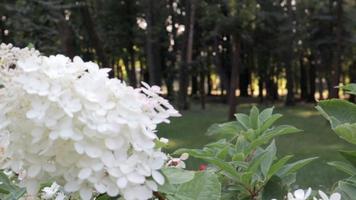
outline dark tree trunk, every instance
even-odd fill
[[[304,62],[303,56],[301,56],[299,60],[300,70],[300,82],[301,96],[301,100],[306,102],[308,94],[308,83],[309,81],[307,71],[307,67]]]
[[[350,78],[350,82],[352,83],[356,83],[356,61],[354,61],[351,65],[349,69]],[[350,99],[350,101],[355,103],[356,101],[356,96],[354,95],[350,95],[349,101]]]
[[[233,35],[232,34],[230,38],[231,46],[231,58],[232,56],[231,69],[230,87],[229,96],[229,108],[228,119],[231,120],[234,118],[234,114],[236,113],[236,108],[237,102],[235,93],[238,86],[237,87],[238,81],[238,76],[240,64],[240,40]]]
[[[169,52],[169,57],[170,65],[166,67],[165,74],[165,81],[167,89],[167,96],[168,100],[173,101],[174,99],[174,86],[175,70],[177,59],[177,29],[175,25],[177,21],[176,17],[176,13],[174,9],[174,5],[175,1],[173,0],[169,0],[169,7],[170,5],[169,11],[171,16],[172,24],[172,30],[171,34],[172,38],[171,38],[174,42],[172,46],[172,50],[173,51]]]
[[[156,1],[152,0],[146,0],[146,5],[145,3],[146,9],[146,17],[147,27],[146,34],[147,32],[146,39],[146,48],[147,64],[149,75],[149,83],[153,85],[161,85],[161,67],[159,58],[159,54],[160,48],[157,34],[155,34],[156,20],[154,17],[155,16],[155,12],[157,12],[154,7],[157,3]]]
[[[225,100],[224,95],[224,89],[225,91],[228,87],[228,79],[224,70],[222,60],[222,56],[220,52],[218,47],[219,45],[219,39],[217,35],[214,38],[214,43],[213,48],[215,53],[214,60],[214,64],[217,69],[220,80],[220,89],[221,93],[220,93],[222,101],[223,100]]]
[[[287,53],[285,61],[286,76],[287,84],[287,95],[285,105],[290,106],[296,105],[295,104],[294,84],[294,79],[293,58],[293,31],[291,28],[288,33],[290,37],[289,41],[287,41],[288,49],[286,53]],[[290,24],[292,24],[293,18],[293,13],[291,0],[287,0],[287,2],[288,16]]]
[[[206,102],[205,97],[205,74],[204,70],[200,70],[200,74],[199,87],[200,98],[201,106],[202,109],[205,109]]]
[[[309,58],[309,82],[308,80],[309,86],[309,90],[307,100],[307,102],[314,103],[315,101],[316,83],[316,68],[315,63],[312,57],[310,60]]]
[[[128,73],[129,81],[131,86],[136,87],[137,87],[137,78],[136,74],[135,57],[135,52],[133,47],[133,43],[130,42],[130,46],[128,47],[130,58],[130,66],[128,70],[129,70]]]
[[[96,28],[94,22],[90,13],[88,5],[86,1],[82,0],[83,3],[84,1],[84,5],[80,7],[80,11],[81,13],[84,26],[87,31],[92,47],[94,48],[99,61],[101,63],[101,67],[105,68],[109,68],[109,62],[105,54],[104,47],[103,49],[102,43],[96,30]]]
[[[336,10],[336,47],[334,53],[335,58],[332,66],[331,75],[331,82],[329,87],[330,89],[329,98],[338,98],[338,88],[334,88],[339,85],[341,70],[341,64],[342,44],[342,28],[343,21],[342,23],[343,7],[342,9],[343,0],[337,0],[336,3],[337,3]]]
[[[260,102],[262,103],[264,99],[263,97],[263,93],[264,81],[261,75],[260,76],[258,80],[259,92],[258,94]]]
[[[250,81],[250,73],[248,67],[244,66],[242,70],[240,72],[239,78],[239,82],[240,96],[245,97],[249,96],[248,93],[248,88]]]
[[[180,64],[179,79],[179,90],[178,105],[179,109],[181,109],[185,110],[189,109],[188,94],[189,75],[188,73],[189,67],[192,63],[193,44],[195,13],[195,1],[193,0],[187,0],[185,1],[186,9],[186,28],[184,38],[185,36],[184,41],[182,53],[183,61],[181,65]]]
[[[196,97],[198,94],[198,75],[199,74],[195,73],[191,76],[191,95],[192,97]]]
[[[72,58],[77,55],[78,55],[76,40],[74,31],[73,30],[68,21],[63,17],[59,20],[58,25],[59,32],[61,32],[60,37],[60,39],[64,54],[69,57]]]

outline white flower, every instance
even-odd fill
[[[56,196],[55,200],[65,200],[66,197],[64,193],[63,192],[59,192]]]
[[[50,187],[45,187],[42,189],[42,193],[41,197],[46,200],[51,199],[55,197],[60,187],[55,181]]]
[[[314,197],[314,200],[341,200],[341,196],[340,193],[335,193],[331,194],[330,198],[322,191],[319,190],[318,192],[321,198],[319,199]]]
[[[167,167],[171,167],[182,168],[184,169],[186,166],[184,162],[186,160],[189,158],[189,154],[188,153],[184,153],[179,157],[181,158],[176,158],[170,157],[170,158],[166,164]]]
[[[301,189],[295,190],[293,194],[292,193],[288,193],[287,198],[289,200],[307,200],[311,194],[311,188],[307,188],[309,189],[306,191],[305,191]]]
[[[108,79],[108,69],[100,69],[97,64],[90,62],[85,62],[77,56],[72,60],[62,55],[50,56],[41,56],[36,50],[27,48],[21,49],[8,45],[0,44],[0,81],[3,86],[0,90],[0,138],[8,138],[5,143],[0,142],[0,169],[10,169],[15,173],[20,175],[20,184],[27,188],[28,194],[37,194],[41,183],[52,180],[61,185],[66,193],[76,192],[85,200],[90,199],[93,194],[106,193],[111,196],[121,195],[128,200],[134,199],[145,200],[152,197],[152,191],[157,190],[157,184],[163,184],[164,180],[160,170],[168,157],[159,149],[155,147],[155,141],[159,139],[156,134],[156,128],[159,123],[169,122],[168,117],[180,115],[165,99],[160,96],[160,89],[156,86],[151,87],[144,83],[145,87],[134,89],[118,79]],[[50,197],[54,192],[54,188],[48,188],[47,193]],[[64,199],[63,195],[56,194],[57,200]]]

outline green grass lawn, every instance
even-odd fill
[[[296,159],[318,156],[320,158],[299,171],[297,178],[297,184],[301,187],[306,187],[310,186],[316,189],[323,188],[330,188],[338,180],[344,177],[344,174],[327,165],[327,161],[343,160],[336,150],[352,148],[347,143],[337,137],[331,130],[329,125],[325,119],[321,117],[314,107],[314,105],[300,105],[293,107],[288,107],[276,106],[275,111],[284,115],[278,122],[280,124],[287,124],[295,126],[300,129],[304,130],[304,132],[280,137],[276,140],[278,148],[278,152],[279,156],[294,154]],[[199,106],[195,105],[188,111],[181,113],[182,117],[172,119],[170,124],[164,124],[159,126],[159,135],[171,139],[167,151],[171,152],[178,148],[184,147],[189,148],[200,148],[205,144],[214,141],[214,138],[205,136],[205,132],[210,125],[226,121],[228,109],[226,105],[218,104],[208,104],[206,110],[201,110]],[[197,169],[202,162],[194,159],[190,159],[187,164],[189,169]],[[247,113],[252,105],[244,104],[237,107],[237,112]],[[261,109],[265,106],[258,106]]]

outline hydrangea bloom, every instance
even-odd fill
[[[64,187],[65,192],[79,192],[82,199],[87,200],[91,198],[94,193],[106,193],[111,196],[121,195],[126,199],[148,199],[152,197],[152,191],[157,190],[157,184],[163,184],[164,179],[159,170],[164,164],[166,157],[155,145],[157,124],[168,121],[169,116],[178,116],[179,114],[166,100],[159,96],[159,88],[155,86],[151,87],[145,83],[143,88],[132,88],[120,80],[108,78],[108,69],[99,69],[97,64],[90,62],[85,62],[77,56],[72,60],[62,55],[50,56],[41,56],[36,50],[15,48],[10,45],[0,45],[1,84],[4,86],[0,89],[0,124],[1,150],[0,167],[4,169],[10,169],[19,175],[21,184],[26,187],[29,194],[34,194],[38,192],[40,183],[49,180],[53,180]]]
[[[307,200],[311,194],[312,190],[313,189],[309,188],[307,189],[309,190],[305,191],[302,189],[295,190],[293,194],[289,192],[287,196],[288,200]]]

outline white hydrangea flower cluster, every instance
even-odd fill
[[[0,135],[2,139],[1,154],[0,167],[4,169],[10,169],[18,174],[22,185],[26,187],[29,194],[37,194],[40,184],[51,179],[64,187],[65,192],[79,192],[82,199],[87,200],[91,198],[94,193],[107,193],[110,197],[119,195],[128,200],[144,200],[152,197],[152,191],[157,190],[157,184],[163,184],[164,178],[159,171],[167,158],[155,145],[157,124],[168,121],[169,116],[179,116],[179,114],[166,100],[159,96],[159,87],[144,85],[145,87],[135,89],[126,85],[121,80],[108,78],[108,69],[99,69],[97,64],[90,62],[85,62],[77,56],[72,60],[62,55],[50,56],[40,56],[38,52],[31,49],[21,49],[15,48],[10,45],[0,45],[0,52],[1,82],[3,86],[0,90]]]
[[[292,193],[288,193],[287,196],[287,200],[309,200],[312,193],[312,189],[310,188],[306,189],[308,190],[298,189],[296,190]],[[341,200],[341,194],[336,192],[330,195],[330,197],[325,193],[323,191],[319,190],[318,193],[320,197],[321,198],[315,197],[313,197],[313,200]],[[273,199],[271,200],[275,200],[277,199]]]

